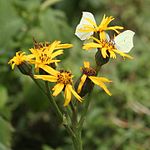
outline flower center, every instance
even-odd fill
[[[88,76],[95,76],[96,74],[96,73],[95,69],[94,69],[90,67],[91,68],[82,68],[83,75],[84,74]]]
[[[58,77],[57,82],[60,83],[65,84],[63,85],[72,84],[72,76],[71,72],[63,70],[60,70],[60,73],[56,76]]]
[[[102,40],[101,43],[103,48],[106,48],[107,50],[111,50],[115,48],[114,45],[114,43],[110,41],[104,40]]]
[[[45,53],[41,53],[39,57],[40,61],[43,63],[48,63],[49,59],[50,61],[51,59],[52,58]]]

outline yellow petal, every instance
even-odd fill
[[[57,82],[57,77],[49,75],[34,75],[35,80],[36,79],[40,79],[51,82]]]
[[[71,85],[68,85],[68,87],[71,91],[72,93],[77,99],[77,101],[78,99],[81,103],[83,99],[80,97],[72,87]]]
[[[116,49],[113,49],[113,51],[119,54],[124,58],[126,57],[130,59],[133,59],[133,57],[120,51]]]
[[[54,91],[52,95],[55,96],[56,96],[63,90],[64,86],[64,84],[59,83],[55,85],[52,90]]]
[[[92,39],[98,43],[101,44],[101,41],[98,39],[92,36],[89,38]]]
[[[134,59],[135,58],[127,54],[122,55],[124,59],[125,57],[130,59]]]
[[[124,28],[121,26],[113,26],[111,27],[107,27],[106,31],[107,30],[113,30],[117,33],[119,34],[118,28],[120,30]]]
[[[70,103],[71,99],[71,90],[69,88],[69,84],[67,84],[65,88],[65,92],[64,95],[65,99],[64,106],[66,106]]]
[[[59,60],[55,60],[57,59],[53,60],[50,60],[50,63],[55,63],[53,62],[57,63],[61,61]]]
[[[51,54],[57,46],[60,42],[61,41],[54,41],[53,44],[52,42],[50,46],[49,44],[48,50]]]
[[[106,40],[106,34],[103,30],[101,33],[100,31],[100,39],[102,40]]]
[[[33,54],[29,54],[28,56],[27,54],[27,59],[29,59],[29,60],[35,57]]]
[[[100,87],[110,96],[112,95],[109,90],[108,90],[106,86],[102,81],[102,79],[101,81],[99,77],[97,77],[89,76],[89,77],[93,83],[99,86]]]
[[[73,47],[73,44],[59,44],[55,49],[55,50],[60,49],[64,49]]]
[[[57,51],[51,54],[51,58],[55,58],[57,56],[63,54],[63,50],[57,50]]]
[[[113,20],[115,19],[111,16],[109,17],[105,17],[105,14],[104,16],[100,25],[99,24],[99,29],[103,30],[101,29],[106,30],[109,23]]]
[[[59,72],[55,70],[51,67],[47,65],[44,65],[40,64],[39,67],[40,68],[52,75],[57,76],[57,75]]]
[[[108,26],[110,23],[111,22],[116,18],[111,17],[113,16],[107,17],[105,17],[105,14],[99,26],[98,25],[98,29],[100,32],[106,30],[113,30],[118,33],[119,33],[118,28],[119,30],[122,29],[124,28],[120,26],[114,26],[108,27]]]
[[[111,50],[109,52],[110,54],[110,58],[112,58],[116,59],[116,55],[113,50]]]
[[[99,26],[100,27],[103,23],[104,25],[105,17],[105,13]]]
[[[98,80],[101,80],[103,82],[112,82],[112,81],[104,77],[95,77],[100,79]]]
[[[101,51],[103,58],[104,58],[108,57],[107,50],[107,48],[102,48]]]
[[[31,48],[29,49],[31,53],[34,53],[35,51],[35,49]]]
[[[90,63],[88,61],[84,61],[84,67],[86,68],[90,68]]]
[[[12,71],[15,67],[15,63],[13,63],[12,66]]]
[[[82,48],[86,50],[91,50],[93,48],[101,48],[103,46],[101,44],[90,42],[92,43],[89,43],[85,44]]]
[[[107,27],[111,21],[112,21],[116,18],[113,18],[111,15],[110,17],[106,17],[105,20],[105,26]]]
[[[84,73],[83,76],[81,78],[80,82],[78,86],[77,92],[80,93],[83,85],[87,77]]]

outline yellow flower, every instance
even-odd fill
[[[91,49],[96,48],[101,51],[101,53],[103,57],[104,58],[108,57],[112,58],[116,58],[116,54],[114,53],[117,53],[121,55],[121,56],[125,58],[126,57],[130,59],[132,59],[134,58],[129,55],[124,53],[127,53],[132,49],[133,45],[129,46],[129,42],[128,39],[126,39],[122,38],[121,41],[118,42],[121,44],[116,44],[115,41],[115,37],[114,40],[110,40],[109,38],[104,35],[105,36],[102,36],[100,40],[94,37],[90,37],[96,42],[92,42],[84,44],[83,49],[88,50],[93,50]],[[134,40],[130,38],[129,40]],[[125,49],[127,50],[124,50]]]
[[[82,72],[83,74],[81,78],[81,80],[78,86],[77,92],[80,93],[85,82],[87,78],[89,79],[95,84],[102,88],[107,94],[111,96],[112,95],[108,89],[107,88],[105,84],[103,83],[106,82],[111,82],[111,81],[104,77],[96,77],[96,72],[91,66],[90,68],[90,63],[88,62],[84,62],[84,67],[82,68]]]
[[[100,24],[98,25],[97,25],[94,17],[92,13],[88,12],[83,12],[83,15],[80,22],[76,28],[75,35],[81,39],[81,40],[85,40],[89,38],[89,37],[95,33],[99,33],[101,38],[101,36],[104,36],[105,32],[105,31],[110,30],[112,30],[116,32],[117,33],[119,33],[118,29],[119,30],[124,28],[120,26],[108,26],[115,18],[111,17],[113,16],[107,17],[104,15],[102,20]]]
[[[30,56],[24,54],[26,53],[24,52],[18,51],[20,52],[16,52],[16,56],[15,56],[7,63],[10,64],[12,67],[13,70],[16,64],[17,66],[22,64],[23,62],[28,61],[30,60]]]
[[[58,71],[55,70],[48,66],[46,66],[45,65],[44,70],[50,74],[52,75],[35,75],[33,76],[37,79],[40,79],[51,82],[56,82],[56,84],[53,88],[52,90],[54,91],[53,94],[53,96],[57,96],[62,91],[64,91],[64,95],[65,99],[64,106],[66,106],[70,103],[72,95],[73,94],[77,99],[78,100],[81,102],[82,102],[82,99],[76,92],[73,88],[72,84],[73,84],[72,78],[73,78],[72,74],[70,72],[62,70]]]
[[[109,22],[112,22],[115,18],[111,16],[109,17],[105,17],[105,15],[104,15],[102,20],[100,24],[97,28],[97,32],[100,32],[100,36],[104,36],[105,32],[103,31],[112,30],[119,34],[119,31],[117,31],[123,29],[123,27],[121,26],[113,26],[109,27],[107,26],[111,23]]]
[[[57,57],[59,55],[63,54],[63,50],[62,49],[68,48],[72,47],[72,44],[61,44],[61,42],[59,41],[54,41],[53,43],[49,44],[48,43],[44,44],[40,44],[40,43],[35,46],[35,47],[30,49],[30,50],[32,54],[29,55],[32,56],[32,60],[31,58],[30,63],[35,64],[35,68],[37,71],[40,67],[41,68],[43,69],[46,65],[50,65],[50,64],[59,62],[61,61],[54,58]],[[56,50],[58,51],[55,51]]]

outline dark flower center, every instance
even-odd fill
[[[84,74],[88,76],[95,76],[96,74],[96,70],[90,67],[91,68],[82,68],[83,75]]]
[[[70,84],[72,84],[72,76],[71,72],[63,70],[60,70],[60,73],[56,76],[58,77],[57,82],[57,83],[61,83],[65,85]]]

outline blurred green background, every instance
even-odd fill
[[[62,63],[60,67],[70,70],[75,74],[75,80],[81,74],[79,69],[82,64],[83,60],[89,60],[93,63],[93,52],[86,52],[81,49],[82,43],[74,34],[75,28],[81,17],[82,11],[89,11],[94,14],[98,23],[100,23],[103,14],[115,16],[116,20],[114,24],[120,25],[135,32],[134,43],[135,46],[130,54],[134,57],[134,60],[124,60],[118,56],[116,60],[112,60],[102,68],[100,75],[107,77],[114,81],[108,87],[114,96],[109,97],[96,86],[92,94],[92,101],[86,121],[84,125],[83,136],[83,144],[85,150],[149,150],[150,146],[150,57],[150,0],[59,0],[0,0],[0,150],[72,150],[71,142],[63,127],[59,123],[50,107],[46,98],[38,88],[34,84],[31,79],[23,75],[16,68],[13,72],[7,62],[19,49],[27,52],[29,48],[33,47],[33,37],[38,41],[45,41],[62,40],[62,42],[73,43],[75,47],[69,50],[65,50]]]

